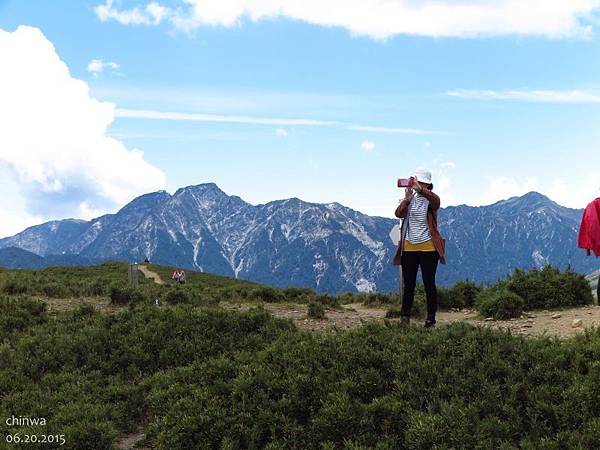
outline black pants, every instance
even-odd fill
[[[403,298],[401,312],[401,316],[410,316],[414,300],[414,294],[418,269],[421,268],[422,277],[426,295],[427,305],[427,319],[434,322],[438,304],[435,277],[440,254],[436,251],[423,252],[419,251],[404,251],[401,260],[404,283]]]

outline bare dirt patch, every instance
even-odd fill
[[[455,322],[466,322],[474,325],[500,329],[509,329],[513,334],[525,336],[556,336],[560,338],[566,338],[571,337],[589,327],[600,326],[600,307],[593,305],[583,307],[560,310],[531,311],[524,314],[522,318],[507,320],[499,320],[487,321],[474,310],[450,311],[439,311],[437,315],[438,326]],[[384,322],[387,307],[367,307],[360,303],[347,304],[338,309],[326,308],[326,319],[311,319],[307,317],[307,308],[305,304],[293,304],[289,303],[275,304],[266,303],[262,305],[275,316],[292,319],[297,326],[301,329],[313,331],[331,331],[359,326],[371,320]],[[224,308],[231,309],[246,310],[255,305],[247,304],[240,304],[220,303]],[[421,321],[414,319],[410,322],[416,326],[421,326]],[[573,326],[574,320],[581,320],[579,326]],[[394,322],[399,319],[385,319]]]
[[[158,273],[155,272],[151,270],[145,265],[139,265],[138,267],[139,269],[147,279],[151,279],[156,283],[162,285],[164,284],[164,282]]]
[[[146,447],[141,447],[137,445],[145,438],[145,434],[142,431],[121,437],[115,444],[115,448],[122,450],[134,449],[143,450],[150,450]]]
[[[110,312],[118,310],[118,307],[111,305],[110,299],[102,297],[91,297],[69,298],[60,298],[60,299],[44,297],[36,297],[37,299],[46,303],[48,307],[48,311],[50,314],[75,310],[80,306],[87,305],[93,306],[97,310],[106,312]]]

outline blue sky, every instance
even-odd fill
[[[0,184],[6,194],[0,209],[6,220],[0,235],[8,235],[39,221],[69,217],[89,218],[116,209],[143,192],[215,181],[224,191],[256,204],[293,196],[312,202],[338,202],[371,215],[391,217],[401,194],[395,186],[395,178],[407,176],[418,166],[430,167],[444,206],[458,204],[483,205],[534,189],[569,207],[581,207],[600,194],[600,71],[599,2],[595,0],[534,2],[515,11],[509,0],[428,2],[448,9],[421,10],[412,0],[392,0],[393,9],[379,11],[381,2],[351,0],[341,2],[175,0],[160,2],[128,1],[0,0],[0,29],[4,31],[4,52],[15,49],[8,73],[0,76],[5,92],[33,92],[31,86],[41,87],[37,95],[14,95],[14,103],[4,102],[3,123],[31,134],[24,145],[16,132],[0,141]],[[49,112],[44,114],[14,114],[19,109]],[[77,80],[83,81],[90,90],[82,95]],[[68,75],[60,71],[59,61],[66,63]],[[61,133],[47,132],[46,123]],[[465,12],[464,4],[479,8]]]

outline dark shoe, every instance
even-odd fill
[[[437,322],[427,319],[425,322],[424,327],[427,328],[431,328],[435,327],[435,323]]]

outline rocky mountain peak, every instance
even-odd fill
[[[137,197],[122,208],[118,213],[126,213],[132,211],[136,211],[154,209],[158,207],[162,206],[171,199],[171,195],[162,189],[161,191],[145,194]]]
[[[276,286],[306,286],[323,292],[366,291],[392,291],[397,289],[398,268],[391,263],[395,248],[388,235],[397,222],[393,216],[394,204],[390,209],[390,217],[368,216],[336,202],[323,204],[307,202],[295,197],[254,206],[235,196],[229,196],[213,182],[180,188],[173,196],[161,191],[138,197],[120,211],[89,222],[62,221],[38,225],[10,238],[0,239],[0,248],[14,246],[41,255],[76,255],[100,260],[111,259],[138,261],[147,256],[155,262],[252,280]],[[594,261],[577,248],[577,233],[582,211],[562,207],[539,193],[531,192],[526,195],[479,207],[461,206],[440,209],[438,218],[440,229],[447,242],[447,264],[439,269],[438,280],[442,286],[467,278],[482,282],[493,281],[508,274],[516,267],[527,269],[549,263],[563,268],[568,264],[584,274],[595,268]],[[12,250],[11,258],[27,259]]]

